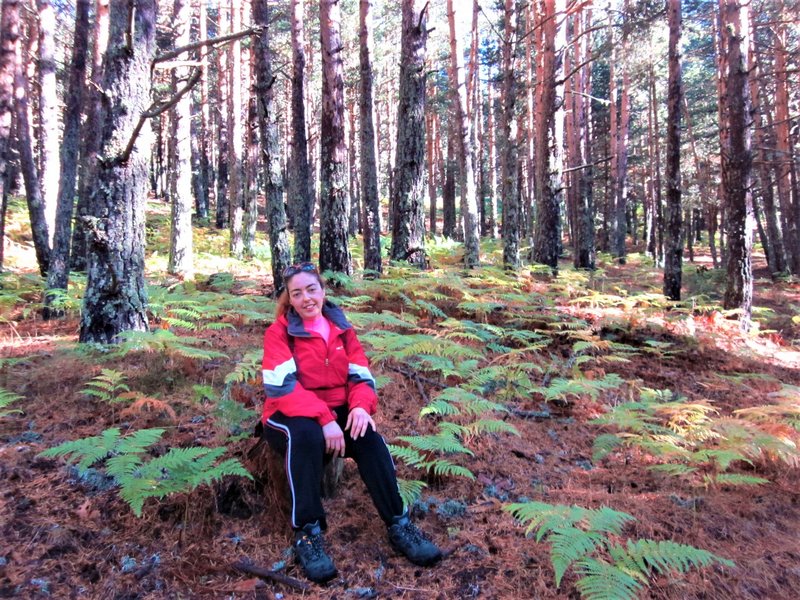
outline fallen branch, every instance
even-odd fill
[[[525,410],[510,408],[509,411],[512,415],[520,418],[529,419],[549,419],[553,417],[551,412],[548,410],[539,411],[533,410]]]
[[[265,568],[259,567],[245,560],[240,560],[230,565],[235,569],[243,573],[253,575],[278,583],[286,585],[299,591],[306,592],[310,590],[310,586],[302,581],[296,579]]]

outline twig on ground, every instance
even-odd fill
[[[239,560],[231,565],[234,569],[247,574],[255,575],[274,582],[286,585],[296,590],[306,592],[310,590],[310,586],[301,581],[265,568],[259,567],[245,560]]]
[[[535,410],[524,410],[520,409],[510,408],[509,411],[514,416],[526,419],[549,419],[553,417],[552,413],[548,410],[537,411]]]

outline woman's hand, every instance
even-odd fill
[[[368,427],[372,427],[373,431],[377,431],[374,421],[367,411],[359,406],[350,411],[345,428],[345,430],[349,430],[352,438],[356,439],[365,435],[367,431]]]
[[[345,447],[344,435],[338,423],[334,420],[323,426],[322,429],[325,442],[325,449],[326,453],[332,453],[334,459],[338,456],[344,457]]]

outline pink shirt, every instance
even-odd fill
[[[304,320],[303,323],[305,329],[309,332],[316,332],[324,339],[326,343],[329,341],[330,333],[330,323],[326,318],[321,315],[312,320]]]

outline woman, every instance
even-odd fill
[[[271,447],[286,456],[286,468],[292,499],[291,521],[295,534],[294,550],[297,560],[310,580],[322,583],[336,576],[336,568],[323,548],[322,531],[328,526],[320,497],[323,462],[337,456],[353,458],[375,506],[386,525],[390,544],[415,564],[427,566],[441,559],[441,551],[412,524],[399,496],[393,462],[382,437],[377,434],[373,417],[377,404],[374,378],[369,371],[367,359],[352,327],[338,307],[326,299],[324,282],[313,264],[306,262],[286,268],[283,274],[286,287],[279,299],[275,322],[267,329],[264,340],[263,379],[267,398],[262,417],[264,437]]]

